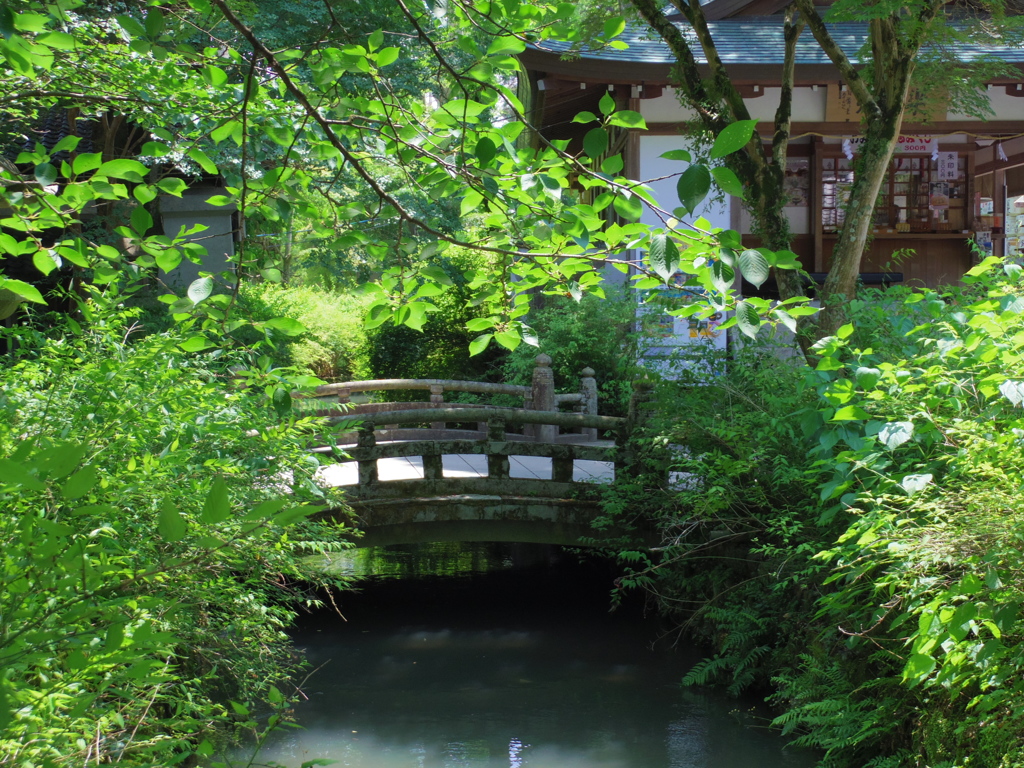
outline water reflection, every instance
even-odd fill
[[[498,571],[460,578],[387,581],[369,584],[359,596],[346,596],[342,608],[349,622],[323,616],[309,623],[296,638],[319,671],[305,686],[308,699],[295,710],[304,729],[285,733],[260,756],[260,763],[274,761],[290,768],[320,757],[343,768],[741,768],[802,768],[815,762],[806,755],[787,753],[775,734],[747,727],[748,722],[734,714],[738,702],[714,694],[681,692],[677,682],[697,657],[650,645],[657,629],[637,611],[608,614],[607,582],[578,567],[544,567],[510,573]]]

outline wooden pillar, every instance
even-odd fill
[[[488,429],[487,438],[488,444],[487,449],[488,479],[507,479],[510,474],[510,467],[509,456],[492,451],[504,450],[506,444],[505,421],[500,419],[492,419],[487,422]]]
[[[376,458],[358,459],[358,482],[361,487],[378,483],[378,470]],[[374,423],[366,420],[358,430],[357,449],[372,449],[376,447],[376,439],[374,429]]]
[[[553,372],[550,367],[552,360],[548,355],[542,353],[537,356],[533,376],[531,389],[532,401],[532,410],[537,411],[552,412],[556,411],[554,379]],[[539,425],[533,425],[533,436],[535,441],[539,442],[554,443],[557,435],[557,427],[553,425]]]
[[[431,406],[440,406],[444,401],[444,389],[442,385],[430,385],[430,399]],[[432,422],[430,425],[431,429],[438,430],[444,430],[447,425],[443,422]],[[423,461],[426,462],[426,456]]]
[[[581,372],[581,379],[580,383],[581,393],[583,397],[582,408],[582,413],[592,415],[598,415],[598,393],[595,372],[592,368],[586,367]],[[598,430],[595,428],[583,428],[582,433],[585,440],[592,441],[596,441],[598,436]]]

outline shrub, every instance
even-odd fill
[[[300,555],[341,548],[338,527],[306,521],[305,501],[340,503],[315,483],[317,461],[305,449],[312,422],[279,419],[268,405],[264,386],[278,387],[273,378],[251,371],[243,381],[225,376],[226,366],[245,362],[224,350],[196,356],[180,351],[185,335],[165,332],[126,344],[123,318],[107,315],[84,329],[73,323],[51,328],[48,338],[19,327],[4,332],[20,337],[0,376],[0,545],[0,765],[178,764],[211,751],[212,730],[254,725],[249,716],[252,702],[280,702],[296,660],[284,633],[294,610],[314,597],[306,589],[333,582],[305,568]]]
[[[363,323],[367,301],[360,295],[328,291],[315,287],[285,287],[272,283],[244,283],[240,289],[241,310],[257,321],[284,316],[297,320],[307,329],[299,337],[293,337],[279,348],[278,361],[281,365],[293,365],[308,371],[319,378],[330,381],[360,380],[370,377],[370,359],[369,342]]]
[[[627,412],[632,380],[637,376],[637,339],[634,329],[636,305],[632,299],[610,289],[607,299],[586,294],[579,302],[547,296],[545,306],[531,313],[528,319],[537,334],[539,346],[521,345],[507,356],[501,365],[505,381],[516,384],[529,384],[532,378],[536,356],[543,352],[551,357],[558,392],[575,392],[579,390],[580,372],[587,367],[593,368],[598,385],[600,414],[621,416]]]

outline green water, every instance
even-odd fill
[[[701,654],[674,649],[638,604],[609,614],[608,592],[613,574],[599,564],[582,565],[550,549],[476,544],[476,555],[443,547],[433,549],[424,560],[411,551],[373,555],[389,562],[393,578],[365,580],[359,595],[340,595],[341,616],[324,613],[306,620],[295,637],[315,670],[303,687],[307,698],[295,711],[302,728],[279,736],[259,758],[293,767],[320,757],[345,768],[744,768],[805,767],[815,762],[808,754],[787,751],[752,701],[734,701],[714,692],[682,691],[678,681]],[[431,559],[434,566],[452,565],[444,576],[421,575]]]

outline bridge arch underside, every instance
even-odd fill
[[[357,547],[363,547],[432,542],[479,541],[538,543],[568,546],[600,546],[605,540],[622,533],[614,530],[604,531],[593,528],[592,521],[600,511],[596,502],[572,499],[516,498],[467,494],[442,497],[354,501],[352,505],[362,536],[352,539]]]

